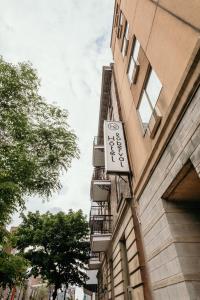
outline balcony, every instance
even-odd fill
[[[100,168],[95,168],[94,171],[91,184],[91,198],[94,202],[98,202],[107,201],[109,200],[110,191],[111,187],[111,181],[110,181],[108,176],[105,172],[105,169],[102,167],[98,167]]]
[[[89,295],[92,295],[92,293],[96,293],[97,291],[97,270],[87,270],[86,273],[88,277],[89,277],[84,286],[84,292]]]
[[[89,258],[88,266],[90,270],[95,270],[99,269],[99,268],[101,264],[100,257],[100,253],[91,253],[90,260]]]
[[[109,214],[109,210],[107,202],[103,202],[99,203],[99,205],[92,206],[90,212],[90,221],[92,221],[95,217],[108,216]]]
[[[104,144],[103,137],[96,136],[98,137],[94,137],[93,146],[93,166],[96,167],[103,167],[105,165],[104,154]]]
[[[108,248],[111,239],[112,227],[112,216],[110,215],[92,215],[92,213],[90,217],[91,237],[91,248],[93,252],[105,252]]]

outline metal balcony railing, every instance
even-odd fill
[[[104,149],[104,142],[103,137],[97,136],[95,138],[94,136],[93,147],[93,155],[92,160],[94,168],[95,167],[100,167],[105,166]]]
[[[93,142],[93,146],[103,146],[104,144],[104,138],[101,136],[95,136]]]
[[[91,235],[102,234],[108,234],[112,233],[112,215],[94,215],[96,216],[91,216],[90,221]]]
[[[96,167],[95,169],[94,167],[93,177],[92,175],[92,180],[109,180],[109,178],[105,171],[105,168],[103,167]]]
[[[100,252],[92,252],[91,251],[90,256],[88,263],[88,266],[90,270],[95,270],[99,269],[100,265],[101,265],[100,256]]]
[[[105,168],[103,167],[97,167],[99,168],[95,168],[94,171],[92,178],[90,192],[90,196],[93,201],[96,202],[108,201],[109,199],[109,195],[111,187],[111,183],[108,176],[105,172]]]
[[[100,202],[100,205],[96,206],[92,206],[90,212],[90,218],[93,218],[95,216],[109,215],[109,209],[107,203],[103,204],[103,202]]]
[[[95,261],[100,261],[100,253],[98,252],[94,253],[96,252],[91,252],[90,255],[90,260]]]

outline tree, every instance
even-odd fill
[[[7,285],[11,288],[19,284],[20,284],[25,280],[27,275],[28,261],[23,257],[18,254],[15,255],[11,253],[12,247],[12,237],[11,233],[4,228],[0,226],[0,287],[5,288]]]
[[[28,261],[26,260],[22,257],[18,255],[15,255],[7,253],[3,251],[0,251],[0,286],[4,288],[8,286],[11,288],[16,285],[19,284],[26,278],[28,265]]]
[[[39,81],[36,70],[33,69],[30,63],[20,63],[16,65],[6,62],[0,56],[0,137],[1,141],[0,146],[0,225],[5,223],[16,208],[19,206],[23,208],[25,201],[25,196],[37,194],[41,196],[49,197],[51,193],[61,188],[61,184],[59,178],[60,171],[64,169],[67,170],[70,166],[72,159],[79,156],[79,152],[77,146],[77,137],[70,128],[68,124],[68,112],[48,103],[39,94],[40,81]]]
[[[74,212],[71,210],[66,214],[60,212],[54,215],[48,212],[44,214],[40,214],[39,212],[33,213],[29,212],[27,216],[22,214],[23,223],[18,228],[15,234],[16,242],[16,247],[23,253],[24,257],[30,261],[32,267],[31,274],[35,276],[41,276],[44,280],[48,280],[49,284],[54,284],[55,288],[53,295],[53,299],[55,299],[57,295],[57,289],[61,287],[62,284],[65,284],[67,288],[69,284],[73,285],[75,284],[80,286],[84,284],[87,277],[84,270],[89,257],[89,251],[90,249],[88,239],[89,230],[87,221],[81,210]]]
[[[9,236],[10,234],[7,229],[3,226],[0,225],[0,251],[5,247],[9,240]]]

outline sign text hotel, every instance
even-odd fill
[[[129,167],[126,148],[124,137],[123,127],[121,122],[109,121],[104,121],[104,136],[105,158],[105,167],[107,172],[110,173],[128,173],[129,171]]]

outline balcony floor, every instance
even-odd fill
[[[111,234],[109,233],[107,234],[95,234],[91,236],[91,248],[93,252],[105,252],[108,248],[111,238]]]
[[[99,269],[99,268],[101,264],[100,260],[94,260],[90,259],[88,265],[89,269],[91,270],[95,270]]]
[[[92,185],[92,198],[94,202],[104,201],[108,201],[109,191],[110,193],[111,184],[110,180],[93,180]]]
[[[93,151],[93,166],[96,167],[101,167],[105,166],[104,153],[104,146],[94,146]]]

